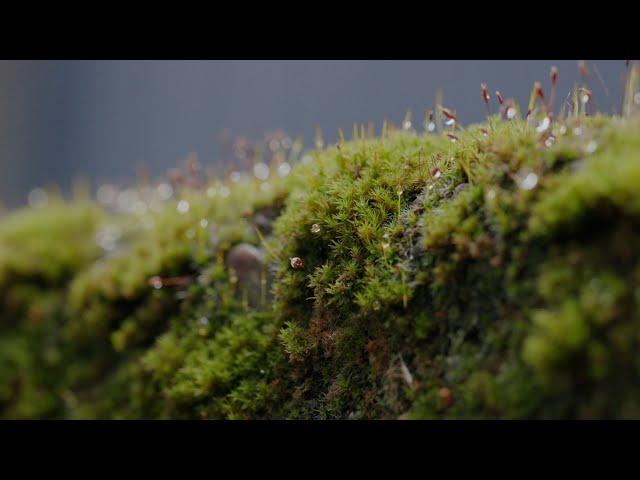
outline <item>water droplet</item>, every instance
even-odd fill
[[[40,188],[35,188],[29,192],[28,197],[28,204],[33,208],[39,208],[45,206],[48,202],[48,195],[46,191]]]
[[[171,198],[173,194],[173,189],[171,185],[167,183],[160,183],[157,187],[158,196],[163,200],[167,200]]]
[[[513,119],[515,117],[516,113],[516,109],[513,107],[509,107],[506,112],[506,115],[509,120]]]
[[[289,163],[287,162],[283,162],[278,166],[278,170],[277,171],[279,176],[283,178],[288,176],[289,175],[291,171],[291,167]]]
[[[546,147],[550,147],[554,145],[556,139],[555,137],[551,135],[545,141],[545,145]]]
[[[267,180],[269,177],[270,172],[269,167],[266,163],[262,162],[259,162],[254,165],[253,170],[255,176],[260,180]]]
[[[436,124],[433,122],[429,122],[429,123],[426,128],[428,132],[434,132],[436,127]]]
[[[188,212],[190,207],[189,202],[186,200],[180,200],[177,205],[177,210],[180,214],[184,214]]]
[[[586,94],[584,94],[581,99],[582,103],[584,104],[588,103],[590,99],[590,95]]]
[[[486,192],[486,198],[488,201],[492,201],[495,200],[496,196],[497,196],[495,190],[491,189]]]
[[[117,206],[120,211],[132,213],[134,210],[134,206],[138,200],[138,193],[131,189],[127,189],[120,193],[117,198]]]
[[[412,385],[413,383],[413,377],[402,357],[401,355],[400,358],[400,364],[402,375],[405,381],[408,385]]]
[[[311,232],[315,234],[320,233],[321,229],[320,225],[316,223],[311,226]]]
[[[211,198],[215,197],[215,196],[217,192],[216,188],[214,186],[210,186],[207,190],[206,193],[207,197]]]
[[[230,190],[229,188],[225,186],[221,186],[219,190],[219,193],[222,198],[225,198],[229,196],[230,194]]]
[[[537,133],[541,133],[545,131],[549,128],[550,123],[550,119],[547,117],[545,117],[536,129]]]
[[[567,131],[567,127],[564,125],[562,125],[559,129],[559,133],[564,135]]]
[[[517,174],[516,179],[516,183],[517,181],[519,187],[524,190],[531,190],[535,188],[538,182],[538,176],[530,170],[526,169]]]
[[[583,131],[582,127],[578,126],[573,129],[573,133],[575,136],[579,136],[582,135]]]
[[[206,229],[209,223],[207,219],[201,219],[199,223],[201,228]]]
[[[587,153],[593,153],[596,151],[597,147],[597,143],[593,140],[591,140],[587,145],[585,149]]]
[[[233,155],[237,158],[241,160],[247,159],[246,144],[243,143],[239,144],[237,143],[233,145],[232,149]]]
[[[273,152],[277,151],[280,147],[280,142],[276,139],[274,139],[269,142],[269,149]]]
[[[390,243],[387,241],[385,241],[381,243],[381,245],[383,249],[384,250],[388,249],[390,247]]]
[[[156,289],[160,289],[163,287],[163,283],[161,278],[158,276],[154,276],[149,280],[149,284],[154,288]]]
[[[106,251],[110,251],[114,250],[118,241],[122,235],[122,230],[120,226],[114,225],[108,225],[98,231],[95,236],[95,240],[96,244]]]
[[[210,323],[208,318],[204,316],[198,319],[198,324],[203,327],[205,327],[209,326]]]
[[[412,126],[412,122],[408,120],[406,120],[405,122],[404,120],[402,127],[404,131],[410,130]]]

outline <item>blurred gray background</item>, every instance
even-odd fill
[[[441,87],[444,92],[444,105],[457,111],[462,124],[480,121],[486,113],[480,95],[479,82],[487,83],[492,93],[497,89],[525,104],[533,82],[540,79],[548,92],[550,66],[559,66],[559,99],[563,98],[578,78],[576,61],[457,61],[0,61],[0,203],[7,205],[23,204],[30,188],[54,183],[67,190],[73,178],[83,174],[95,185],[104,181],[131,181],[139,165],[147,165],[153,175],[158,175],[179,164],[190,152],[196,152],[204,165],[221,161],[219,135],[223,129],[259,140],[267,132],[282,128],[292,136],[302,136],[306,145],[312,146],[316,126],[322,127],[327,140],[335,140],[340,127],[350,136],[353,122],[375,122],[378,132],[384,118],[400,124],[408,108],[413,112],[414,125],[421,125],[426,110],[433,107],[436,91]],[[590,83],[600,110],[610,112],[610,104],[592,67],[597,66],[616,105],[620,103],[621,80],[624,69],[624,61],[589,61]]]

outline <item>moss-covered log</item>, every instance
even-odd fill
[[[443,136],[386,128],[378,139],[361,137],[306,155],[288,176],[288,164],[266,176],[265,164],[236,182],[174,187],[143,185],[122,192],[110,208],[91,201],[58,202],[5,215],[0,221],[0,416],[7,418],[578,418],[640,418],[640,122],[634,118],[578,117],[539,128],[522,120],[489,119],[487,123]]]

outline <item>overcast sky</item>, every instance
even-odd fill
[[[310,145],[316,126],[320,126],[330,139],[335,139],[339,127],[350,133],[353,122],[375,122],[378,129],[385,117],[399,124],[408,108],[421,123],[426,110],[433,107],[436,91],[443,88],[445,106],[455,109],[463,124],[482,120],[485,110],[480,98],[479,83],[483,82],[524,103],[535,79],[547,85],[550,66],[557,65],[560,70],[559,92],[568,93],[577,77],[576,61],[457,61],[23,61],[0,61],[0,202],[23,203],[29,188],[54,182],[66,189],[74,176],[84,174],[95,182],[125,180],[134,175],[137,165],[147,164],[156,175],[177,164],[191,152],[197,152],[203,163],[212,163],[219,159],[218,135],[225,127],[236,133],[259,139],[267,132],[281,128],[293,136],[301,135]],[[615,102],[619,106],[624,61],[595,61]],[[591,68],[591,84],[601,109],[609,111],[610,105]]]

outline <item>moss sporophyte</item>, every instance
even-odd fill
[[[234,166],[224,178],[208,176],[193,156],[184,170],[176,170],[155,184],[146,181],[128,188],[101,185],[95,201],[85,196],[63,201],[56,192],[36,188],[29,197],[30,206],[0,217],[0,415],[5,418],[601,418],[640,417],[640,286],[640,127],[637,67],[630,68],[621,115],[606,116],[592,112],[593,91],[581,66],[579,83],[564,102],[557,92],[558,69],[551,70],[549,96],[541,83],[535,85],[523,116],[515,102],[481,84],[479,99],[486,105],[488,116],[483,124],[463,126],[455,111],[437,104],[425,115],[424,132],[418,134],[408,115],[398,130],[387,121],[377,138],[370,127],[354,127],[354,138],[328,146],[318,131],[316,151],[304,152],[300,143],[277,131],[261,146],[241,138],[229,143],[229,152],[249,169]]]

